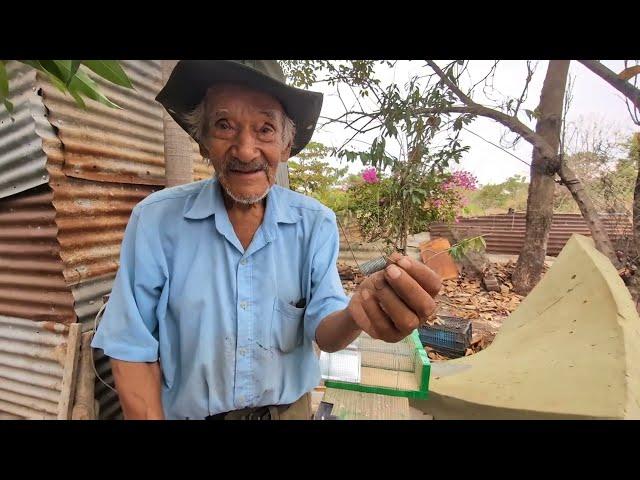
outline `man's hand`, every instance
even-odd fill
[[[434,297],[439,293],[442,283],[440,277],[425,265],[401,254],[392,254],[389,259],[396,264],[388,265],[384,270],[374,273],[362,282],[352,297],[347,310],[355,324],[374,338],[394,343],[403,339],[419,326],[422,321],[434,313],[436,308]]]

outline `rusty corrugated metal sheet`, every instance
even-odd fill
[[[65,95],[48,82],[42,75],[38,75],[38,83],[42,86],[44,103],[49,112],[49,121],[57,130],[58,136],[63,145],[64,156],[63,173],[68,176],[88,180],[143,185],[164,185],[164,164],[162,108],[153,98],[161,86],[161,74],[159,61],[123,61],[122,65],[134,85],[135,90],[126,89],[105,81],[90,73],[105,94],[123,109],[113,109],[93,101],[88,101],[86,110],[78,108],[70,95]]]
[[[213,166],[205,162],[203,158],[199,153],[199,150],[195,141],[191,141],[194,147],[193,168],[193,180],[198,181],[203,180],[209,178],[213,175],[214,171]]]
[[[99,310],[103,304],[103,296],[110,293],[115,276],[115,273],[106,276],[84,281],[72,287],[72,293],[75,302],[74,307],[78,318],[78,322],[82,323],[84,332],[93,327],[95,318]]]
[[[55,222],[58,228],[58,241],[60,245],[60,255],[64,264],[63,274],[68,285],[74,286],[83,281],[115,274],[119,263],[120,246],[130,214],[135,205],[155,190],[151,186],[95,182],[67,177],[62,174],[59,178],[53,166],[50,170],[55,181],[50,182],[54,192],[53,204],[56,210]]]
[[[513,215],[498,215],[463,218],[453,226],[462,233],[470,235],[487,235],[485,239],[487,246],[486,250],[490,253],[519,254],[524,244],[526,228],[526,214],[515,214]],[[590,230],[581,215],[575,214],[554,214],[547,245],[547,256],[557,256],[573,233],[590,236]],[[625,215],[605,214],[601,218],[610,237],[614,241],[625,236],[631,235],[631,223]],[[448,224],[436,223],[429,226],[432,236],[450,237]]]
[[[52,205],[53,192],[46,184],[7,198],[0,199],[0,314],[23,318],[70,323],[75,322],[74,299],[63,275],[64,265],[60,256],[60,246],[57,240],[58,229],[55,224],[55,211]]]
[[[106,96],[123,108],[121,110],[109,108],[96,102],[87,102],[87,111],[77,107],[73,98],[60,92],[39,74],[38,80],[42,85],[45,105],[49,111],[49,120],[58,130],[58,136],[64,147],[64,158],[63,173],[71,177],[104,182],[165,186],[164,151],[164,138],[161,105],[154,100],[162,85],[160,62],[155,60],[143,61],[129,60],[121,62],[136,90],[130,90],[110,83],[89,72]],[[210,175],[211,169],[202,160],[196,145],[193,141],[194,177],[199,180]]]
[[[13,195],[48,182],[48,175],[45,167],[47,159],[42,147],[41,139],[38,133],[39,129],[51,129],[45,117],[45,110],[42,104],[41,98],[36,91],[36,72],[26,65],[13,61],[6,64],[9,77],[10,99],[14,106],[14,111],[11,115],[0,104],[0,198]]]
[[[69,326],[53,322],[35,322],[31,320],[0,316],[0,414],[6,418],[44,419],[68,418],[67,409],[69,398],[63,398],[71,395],[68,384],[71,378],[70,371],[69,348],[74,348]]]

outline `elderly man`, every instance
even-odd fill
[[[276,61],[180,61],[157,99],[177,122],[199,143],[201,154],[213,164],[216,173],[212,179],[160,191],[149,196],[134,208],[123,240],[120,266],[108,305],[92,344],[110,358],[120,400],[126,419],[310,419],[310,391],[320,382],[319,363],[312,342],[326,352],[338,351],[352,342],[363,330],[375,338],[396,343],[414,330],[435,308],[433,297],[440,289],[440,279],[424,265],[396,254],[394,264],[366,279],[350,300],[344,295],[336,265],[340,241],[334,213],[315,200],[274,185],[278,165],[302,150],[312,136],[322,105],[322,94],[286,86],[282,71]]]

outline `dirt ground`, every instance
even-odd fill
[[[513,292],[511,278],[517,257],[512,255],[489,255],[489,259],[492,263],[500,286],[500,292],[489,292],[484,289],[479,278],[473,278],[463,272],[457,279],[443,281],[442,291],[436,300],[438,305],[437,314],[445,316],[451,316],[466,319],[472,322],[473,337],[471,350],[466,354],[472,354],[489,346],[506,318],[518,307],[523,297]],[[345,291],[350,295],[364,278],[357,268],[340,262],[338,268]],[[432,361],[437,361],[449,358],[432,351],[427,347],[427,352]],[[546,264],[547,268],[552,264],[554,258],[548,257]]]

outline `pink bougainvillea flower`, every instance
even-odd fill
[[[467,190],[477,190],[477,178],[468,171],[457,171],[452,174],[451,182],[460,187]]]
[[[361,175],[363,179],[366,183],[373,184],[379,182],[379,178],[378,178],[376,169],[372,167],[364,170]]]

